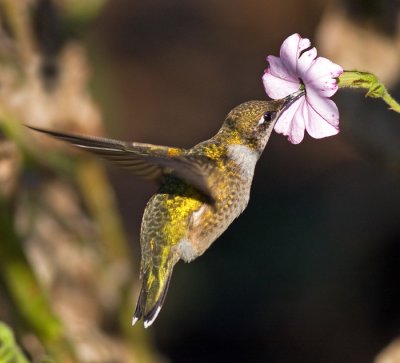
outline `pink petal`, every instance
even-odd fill
[[[307,89],[307,94],[306,96],[307,102],[313,110],[321,116],[325,121],[334,126],[338,126],[339,122],[339,111],[336,105],[333,101],[328,98],[322,97],[312,89]]]
[[[302,79],[306,86],[306,89],[312,88],[322,96],[326,97],[330,97],[336,92],[338,88],[336,78],[343,72],[343,68],[327,59],[322,57],[319,57],[314,61],[309,69],[305,73],[302,78]]]
[[[311,78],[318,78],[322,77],[327,76],[329,75],[330,77],[335,78],[339,76],[339,75],[343,73],[343,68],[337,64],[334,63],[328,59],[323,57],[318,57],[315,61],[311,68],[310,68],[308,73]]]
[[[313,63],[317,55],[317,51],[315,47],[314,47],[309,50],[305,52],[299,57],[297,67],[297,74],[299,78],[303,78],[303,77]]]
[[[279,57],[273,56],[271,55],[267,57],[267,60],[269,64],[268,70],[272,75],[282,79],[299,83],[298,78],[296,77],[291,76]]]
[[[297,64],[299,55],[301,51],[309,47],[311,43],[309,39],[303,38],[297,33],[288,37],[283,43],[280,49],[280,57],[285,67],[291,76],[291,77],[296,78],[298,77],[297,72]]]
[[[294,115],[293,119],[290,125],[288,136],[289,141],[293,144],[297,144],[301,142],[304,137],[305,127],[305,123],[308,117],[308,111],[307,113],[308,106],[306,100],[302,98],[302,101],[297,111]]]
[[[321,97],[331,97],[337,92],[338,88],[337,80],[334,78],[325,77],[315,81],[306,83],[306,88],[308,92],[313,92],[314,94],[318,94]]]
[[[274,127],[275,131],[288,136],[289,141],[295,144],[299,143],[303,140],[305,129],[313,138],[320,138],[337,134],[339,130],[339,112],[335,103],[329,99],[338,89],[337,78],[343,71],[342,67],[323,57],[317,58],[317,51],[315,47],[304,51],[311,46],[309,39],[303,38],[298,34],[293,34],[284,41],[280,49],[280,57],[268,56],[269,66],[263,77],[264,86],[268,95],[273,99],[283,98],[299,89],[302,81],[307,95],[299,99],[281,114]]]
[[[270,98],[275,99],[281,99],[298,90],[300,86],[299,82],[296,83],[291,81],[285,80],[281,78],[274,76],[267,70],[265,74],[264,74],[262,78],[266,93]]]
[[[339,130],[338,125],[334,126],[329,123],[318,113],[311,107],[308,107],[308,115],[305,119],[305,126],[307,131],[312,137],[317,139],[335,135],[338,134]]]
[[[291,123],[295,114],[298,110],[302,103],[305,102],[305,97],[301,97],[301,98],[297,100],[288,108],[281,114],[276,123],[274,127],[274,130],[278,133],[288,136],[290,131]]]

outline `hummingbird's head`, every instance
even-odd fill
[[[304,95],[304,91],[299,91],[282,99],[266,101],[249,101],[241,104],[231,110],[227,116],[221,129],[222,133],[227,136],[228,143],[238,143],[248,146],[261,153],[265,147],[276,121],[285,109],[300,97]]]

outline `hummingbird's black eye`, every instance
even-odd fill
[[[265,122],[269,122],[271,121],[275,118],[276,114],[276,112],[270,111],[269,111],[265,113],[263,117]]]

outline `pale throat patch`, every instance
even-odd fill
[[[252,175],[259,156],[257,152],[253,150],[249,147],[245,145],[228,145],[228,155],[242,170],[242,171]]]

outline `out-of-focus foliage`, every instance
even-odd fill
[[[145,333],[140,330],[126,330],[134,303],[131,298],[133,275],[130,255],[108,179],[101,165],[92,159],[81,157],[61,148],[60,144],[34,134],[23,125],[28,124],[83,133],[102,134],[102,116],[89,91],[90,69],[83,45],[78,40],[70,41],[61,24],[79,19],[80,23],[87,21],[100,9],[103,3],[98,1],[82,2],[40,0],[36,1],[5,1],[0,2],[0,133],[0,233],[0,319],[7,321],[17,334],[18,339],[33,361],[38,362],[46,357],[57,362],[145,362],[153,359]],[[9,334],[4,347],[10,350],[14,347],[11,333],[2,325],[2,331]],[[134,337],[140,344],[132,343]],[[21,354],[14,349],[16,356]]]
[[[284,138],[274,134],[257,167],[249,207],[205,255],[189,265],[178,264],[163,312],[150,332],[130,325],[137,285],[139,255],[130,257],[130,251],[139,252],[138,240],[142,210],[154,188],[109,169],[122,215],[117,214],[113,194],[103,169],[96,161],[24,128],[25,123],[65,131],[102,135],[105,120],[111,137],[187,147],[211,136],[220,126],[225,114],[240,102],[265,98],[261,80],[266,54],[276,54],[283,39],[296,32],[317,42],[318,53],[349,69],[374,72],[399,99],[399,10],[397,0],[302,0],[169,1],[4,0],[0,2],[0,303],[0,319],[7,322],[28,359],[38,362],[46,357],[58,362],[147,362],[160,360],[154,351],[160,351],[174,363],[216,361],[353,363],[397,357],[400,316],[399,223],[400,203],[399,178],[400,152],[398,115],[388,111],[382,102],[371,100],[354,91],[334,95],[340,111],[341,134],[327,140],[306,140],[299,146],[290,146]],[[119,219],[123,219],[131,237],[129,247]],[[95,103],[91,90],[102,104]],[[377,355],[390,342],[388,349]]]
[[[0,362],[5,363],[9,363],[13,362],[18,363],[28,363],[28,361],[21,351],[18,345],[16,344],[14,336],[10,328],[5,324],[0,322]]]
[[[75,25],[80,24],[84,25],[97,16],[105,4],[106,0],[87,0],[83,1],[79,0],[56,0],[55,3],[59,6],[61,10],[63,15],[71,22]]]

